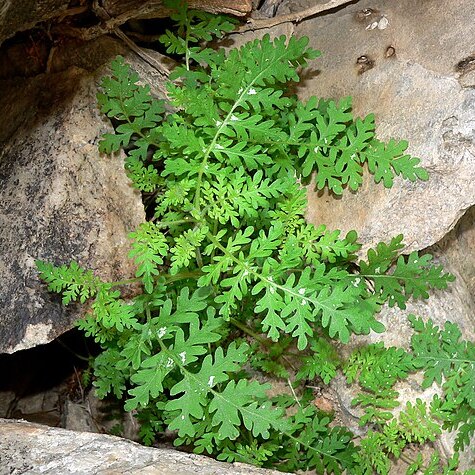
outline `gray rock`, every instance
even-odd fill
[[[61,73],[38,76],[32,79],[3,81],[0,85],[1,90],[0,105],[2,112],[0,132],[0,238],[1,242],[0,267],[0,352],[11,352],[47,342],[69,329],[82,311],[75,307],[64,308],[58,296],[48,293],[44,284],[38,279],[34,261],[40,259],[60,264],[76,260],[85,267],[92,268],[101,278],[115,280],[131,277],[135,271],[127,256],[129,245],[126,235],[144,220],[144,211],[139,193],[132,188],[124,172],[122,160],[117,157],[100,156],[97,147],[101,135],[110,129],[110,125],[99,113],[95,98],[99,73],[95,76],[81,69],[71,68]]]
[[[247,475],[255,474],[270,475],[283,473],[254,467],[244,464],[229,464],[218,462],[206,457],[167,449],[146,448],[135,443],[112,436],[83,432],[77,432],[31,424],[26,422],[0,419],[0,475],[27,473],[32,475],[39,474],[49,475],[68,474],[90,475],[112,473],[117,475],[126,474],[189,475],[193,474],[212,475]]]
[[[347,192],[338,200],[326,193],[309,192],[308,220],[345,230],[356,229],[367,247],[403,232],[408,250],[422,249],[437,242],[454,227],[458,220],[475,201],[475,91],[470,82],[475,31],[472,26],[475,16],[472,0],[457,0],[448,3],[441,0],[434,0],[427,4],[416,4],[409,0],[394,2],[362,0],[335,13],[306,20],[295,28],[295,34],[310,36],[310,45],[322,51],[324,55],[313,63],[319,74],[306,80],[301,91],[303,96],[335,97],[352,96],[356,115],[376,114],[377,132],[382,139],[407,139],[410,145],[409,153],[420,158],[430,174],[430,181],[413,183],[397,179],[393,188],[388,190],[381,185],[375,185],[370,176],[366,177],[363,187],[356,193]],[[375,62],[374,67],[362,73],[356,60],[364,54]],[[366,7],[373,13],[367,16],[362,13]]]
[[[62,425],[68,430],[82,432],[92,432],[96,433],[99,432],[98,428],[91,415],[91,412],[86,401],[79,403],[75,403],[68,399],[64,404]]]
[[[0,418],[8,417],[10,410],[11,405],[14,403],[16,397],[15,392],[7,390],[8,391],[2,390],[4,391],[0,391]]]

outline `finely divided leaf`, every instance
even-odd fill
[[[128,236],[133,240],[133,245],[132,249],[129,253],[129,257],[135,258],[135,262],[138,267],[136,272],[136,276],[142,279],[146,292],[151,293],[153,289],[153,284],[154,280],[159,274],[159,266],[163,264],[164,258],[167,254],[168,250],[168,244],[165,236],[161,231],[160,226],[152,222],[148,222],[140,225],[138,229]]]

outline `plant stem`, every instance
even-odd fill
[[[291,382],[289,378],[287,378],[287,383],[290,389],[295,400],[299,407],[301,407],[301,405],[300,401],[297,396],[295,392]]]
[[[165,221],[157,223],[157,226],[160,227],[168,227],[183,224],[187,224],[196,223],[197,221],[193,219],[181,219],[183,220],[169,221]]]
[[[203,263],[201,253],[200,248],[199,246],[195,248],[196,252],[196,258],[197,264],[200,269],[203,267]]]
[[[187,271],[175,274],[175,275],[166,274],[164,275],[159,275],[158,278],[163,277],[165,278],[167,283],[170,283],[184,279],[191,278],[199,277],[203,274],[199,269],[194,271]],[[125,285],[133,283],[140,282],[142,278],[133,278],[120,281],[111,282],[107,283],[113,287]]]
[[[55,341],[64,348],[72,354],[77,358],[83,361],[89,362],[91,358],[80,355],[74,351],[68,346],[59,338],[58,337]]]
[[[192,278],[200,277],[203,273],[199,270],[194,270],[196,271],[187,271],[179,273],[174,275],[169,275],[163,276],[161,277],[165,277],[167,283],[171,283],[177,281],[185,279]]]
[[[258,341],[263,345],[268,347],[273,346],[271,345],[273,344],[263,337],[257,334],[244,324],[238,320],[232,317],[230,317],[229,321],[235,326],[244,332]]]
[[[109,282],[109,284],[115,287],[116,286],[120,286],[129,284],[133,283],[138,282],[142,279],[138,278],[131,278],[129,279],[123,280],[121,281]]]
[[[152,317],[150,309],[148,305],[145,307],[145,311],[147,319],[147,323],[149,323],[150,322]]]
[[[244,324],[238,320],[237,320],[232,317],[228,320],[235,326],[247,334],[252,337],[264,346],[271,348],[273,344],[272,342],[251,330]],[[295,370],[295,368],[291,361],[287,358],[287,354],[282,354],[277,358],[282,358],[291,368]],[[294,356],[299,356],[298,354]]]
[[[189,71],[190,69],[190,59],[189,48],[190,28],[191,30],[190,18],[187,11],[186,19],[185,32],[185,60],[186,70]]]

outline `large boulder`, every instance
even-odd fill
[[[240,463],[228,464],[216,461],[208,457],[180,452],[169,449],[146,448],[130,441],[107,435],[84,432],[78,432],[38,425],[20,421],[0,419],[0,475],[20,473],[51,475],[64,474],[95,474],[99,473],[149,475],[155,474],[166,475],[275,475],[283,473],[271,470],[261,469]]]
[[[71,67],[63,72],[42,75],[27,79],[14,79],[1,82],[0,108],[2,112],[0,132],[0,218],[2,250],[0,258],[0,352],[11,352],[48,342],[70,328],[82,310],[73,306],[65,308],[57,296],[47,292],[46,287],[38,278],[34,260],[41,259],[59,264],[76,260],[85,267],[91,268],[104,279],[116,280],[134,276],[133,264],[127,257],[129,246],[127,235],[145,219],[140,193],[133,189],[125,174],[121,157],[100,156],[97,145],[103,133],[111,130],[110,123],[99,113],[95,96],[98,90],[98,80],[106,71],[105,67],[93,74],[81,68]],[[108,49],[103,51],[103,63],[110,58],[110,44],[106,42]],[[140,65],[143,70],[151,67]]]
[[[3,0],[0,5],[0,45],[6,39],[12,36],[19,31],[24,31],[32,28],[40,22],[47,21],[62,14],[67,9],[70,2],[69,0]]]

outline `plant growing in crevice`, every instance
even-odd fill
[[[363,420],[382,429],[369,434],[358,448],[349,430],[332,425],[332,417],[316,408],[305,382],[318,377],[327,385],[342,365],[334,342],[347,343],[351,336],[385,331],[377,316],[384,303],[404,309],[409,298],[427,298],[430,289],[444,289],[453,278],[431,262],[431,255],[399,255],[403,247],[401,235],[369,251],[367,259],[357,262],[356,252],[361,248],[354,231],[345,235],[305,222],[306,194],[301,185],[314,176],[316,189],[327,188],[336,194],[360,188],[365,165],[376,181],[390,187],[396,176],[411,180],[429,178],[417,159],[405,153],[407,142],[392,140],[385,144],[375,137],[373,115],[361,119],[352,117],[350,98],[338,102],[314,98],[304,102],[285,92],[300,79],[298,71],[318,56],[305,38],[265,37],[225,53],[202,44],[231,30],[234,25],[226,18],[180,8],[172,18],[178,23],[177,32],[166,31],[161,40],[171,54],[184,56],[184,64],[175,69],[167,85],[168,100],[156,100],[120,56],[112,64],[112,77],[103,78],[99,102],[102,112],[117,122],[114,133],[105,135],[99,147],[105,154],[127,149],[125,167],[135,187],[154,196],[154,216],[132,233],[131,257],[137,265],[136,280],[142,283],[143,293],[128,301],[121,298],[121,282],[103,282],[74,263],[58,267],[38,261],[41,276],[52,291],[63,292],[63,302],[91,300],[91,312],[77,324],[105,349],[94,361],[95,387],[100,398],[111,393],[124,400],[126,410],[137,412],[143,440],[150,445],[165,428],[176,432],[175,443],[229,461],[243,461],[290,471],[312,469],[320,473],[370,473],[372,464],[380,464],[379,473],[386,473],[384,463],[364,458],[368,448],[379,444],[382,456],[397,456],[409,439],[403,421],[388,424],[394,381],[421,367],[429,368],[428,381],[440,380],[436,360],[425,359],[423,341],[414,347],[414,355],[376,345],[343,366],[350,382],[358,377],[364,391],[357,402],[367,408]],[[269,397],[270,383],[261,383],[256,370],[289,381],[289,395]],[[432,410],[450,428],[461,425],[461,415],[441,399]],[[382,358],[396,369],[372,373],[373,382],[361,376],[369,368],[377,368]],[[467,399],[467,410],[473,412],[472,399],[449,386],[446,393]],[[408,417],[423,417],[418,404],[407,408]],[[426,434],[415,442],[431,438]]]

